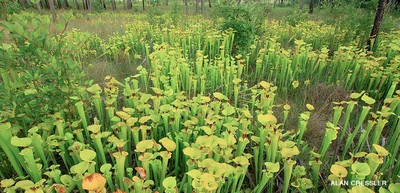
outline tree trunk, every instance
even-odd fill
[[[101,0],[102,2],[101,3],[105,11],[106,10],[107,10],[106,4],[105,0]]]
[[[49,6],[51,11],[53,22],[56,22],[56,18],[57,20],[54,7],[54,1],[52,0],[48,0],[49,2]]]
[[[188,0],[184,0],[185,2],[186,15],[188,15]]]
[[[40,0],[41,6],[39,7],[46,9],[50,9],[49,2],[48,0],[42,0],[41,2]]]
[[[92,0],[87,0],[87,3],[89,12],[92,12]]]
[[[60,9],[62,8],[62,4],[61,0],[57,0],[57,8]]]
[[[205,0],[201,0],[201,12],[204,17],[205,11],[205,7],[204,3],[205,5]]]
[[[68,0],[64,0],[66,7],[66,8],[70,8],[70,6],[68,2]]]
[[[2,10],[3,16],[2,17],[5,21],[9,20],[7,18],[7,14],[5,10],[5,1],[1,1]]]
[[[35,5],[39,12],[41,12],[42,8],[41,6],[41,2],[36,3]]]
[[[196,14],[198,14],[198,2],[199,0],[194,1],[196,2]]]
[[[116,11],[116,4],[115,0],[111,0],[112,6],[113,11]]]
[[[122,0],[124,10],[128,9],[127,8],[127,4],[126,6],[125,0]]]
[[[142,9],[144,12],[145,8],[145,0],[142,0]]]
[[[80,10],[78,9],[80,9],[79,6],[78,0],[74,0],[74,2],[76,9]]]
[[[309,9],[309,13],[312,14],[313,14],[314,8],[314,0],[310,0]]]
[[[241,0],[237,0],[237,6],[239,6],[241,2]]]
[[[207,1],[209,2],[209,7],[212,8],[211,1],[212,0]]]
[[[376,44],[376,41],[379,33],[383,18],[386,6],[386,0],[379,0],[377,9],[374,21],[374,24],[372,29],[368,40],[366,49],[369,51],[371,51],[373,46],[372,43],[372,39],[375,39],[374,44]]]
[[[133,8],[132,0],[127,0],[127,9],[129,10]]]

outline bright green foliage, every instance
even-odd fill
[[[113,35],[106,41],[96,36],[74,30],[64,32],[62,27],[51,34],[48,30],[50,19],[46,16],[18,15],[2,25],[12,33],[12,41],[3,43],[0,48],[1,102],[0,145],[10,167],[0,169],[2,176],[1,191],[48,191],[52,189],[85,192],[82,182],[91,179],[92,174],[100,175],[107,191],[142,192],[277,192],[321,192],[366,192],[378,189],[348,185],[325,186],[320,179],[336,182],[343,180],[388,180],[391,185],[379,191],[397,192],[400,168],[397,160],[400,144],[400,92],[397,87],[400,49],[395,46],[379,47],[381,55],[370,56],[352,46],[342,46],[331,56],[328,49],[329,43],[322,37],[331,37],[332,26],[321,25],[315,22],[299,23],[294,27],[284,22],[262,22],[260,33],[249,39],[240,39],[240,32],[253,33],[252,26],[241,26],[245,31],[217,30],[220,23],[195,17],[187,17],[188,30],[182,24],[170,25],[168,18],[162,23],[136,22],[143,20],[142,16],[127,24],[123,35]],[[278,104],[275,99],[285,92],[291,93],[321,83],[342,85],[347,89],[358,89],[347,100],[335,103],[332,123],[328,119],[321,144],[311,148],[304,139],[312,116],[317,109],[313,105],[304,103],[305,111],[299,114],[297,127],[290,131],[287,122],[296,105]],[[84,81],[83,65],[92,56],[118,62],[122,57],[135,64],[136,73],[122,80],[106,75],[104,83],[94,84]],[[397,32],[382,35],[382,41],[391,46],[399,42]],[[283,48],[282,43],[295,36],[292,49]],[[238,45],[244,46],[242,55],[237,53]],[[238,12],[240,17],[251,17],[244,12]],[[343,144],[344,148],[338,149],[337,144]],[[308,35],[312,31],[318,38]],[[244,21],[236,21],[233,27]],[[6,178],[7,173],[15,174]]]

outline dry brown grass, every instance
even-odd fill
[[[311,114],[311,116],[308,122],[307,129],[303,138],[311,147],[315,147],[319,148],[320,145],[324,136],[326,126],[326,122],[332,121],[333,107],[333,102],[339,102],[348,99],[350,92],[345,90],[343,87],[340,86],[321,84],[311,86],[306,89],[300,91],[294,96],[289,96],[288,98],[280,99],[279,98],[276,100],[276,104],[289,104],[291,107],[286,124],[285,129],[288,130],[292,130],[296,131],[298,125],[299,114],[307,110],[305,106],[307,103],[313,105],[315,109]],[[277,108],[275,114],[276,112],[277,117],[283,117],[283,112],[281,108]]]

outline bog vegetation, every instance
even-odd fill
[[[208,7],[204,16],[188,13],[182,2],[171,1],[169,7],[152,5],[144,12],[138,11],[139,3],[129,1],[134,12],[103,12],[101,6],[94,7],[92,12],[74,10],[55,11],[57,20],[42,7],[40,15],[34,8],[40,1],[25,5],[34,7],[22,9],[17,2],[1,1],[6,14],[1,22],[0,69],[0,166],[1,192],[53,193],[148,192],[256,192],[370,192],[393,193],[400,192],[400,87],[400,31],[395,6],[387,8],[378,38],[373,37],[371,47],[366,49],[374,18],[376,4],[372,1],[360,5],[346,1],[334,4],[324,1],[316,5],[313,16],[297,7],[305,1],[285,1],[284,5],[246,2],[214,2],[213,8]],[[364,182],[364,185],[350,182]]]

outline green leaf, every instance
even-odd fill
[[[116,114],[121,118],[124,120],[126,120],[131,117],[129,114],[123,111],[117,111]]]
[[[300,183],[301,184],[300,189],[305,190],[307,190],[313,188],[313,184],[311,180],[307,178],[301,178]]]
[[[86,150],[82,150],[80,153],[80,157],[83,161],[87,161],[88,162],[93,161],[96,156],[96,152],[92,150],[88,149],[84,149]]]
[[[352,174],[356,174],[359,179],[363,179],[365,176],[369,175],[371,171],[370,172],[370,168],[368,164],[366,163],[356,162],[351,165]]]
[[[374,193],[374,191],[364,186],[355,186],[347,191],[350,193]]]
[[[271,87],[271,84],[265,81],[262,81],[258,84],[261,84],[259,85],[265,89],[267,89]]]
[[[249,160],[245,157],[244,156],[240,156],[235,158],[233,160],[231,160],[237,164],[242,165],[240,166],[250,165],[250,164]]]
[[[25,89],[24,92],[25,95],[30,95],[38,93],[37,92],[37,90],[35,89]]]
[[[265,164],[267,172],[275,173],[279,171],[280,170],[280,166],[279,162],[274,163],[270,162],[266,162],[263,164]]]
[[[32,144],[32,139],[30,138],[20,138],[16,136],[13,136],[11,139],[11,143],[13,146],[22,147],[26,147],[30,146],[31,142]]]
[[[168,190],[175,188],[177,183],[176,182],[176,178],[174,177],[167,177],[167,179],[166,177],[162,183],[163,187]]]
[[[176,148],[176,143],[168,138],[166,137],[165,137],[160,140],[158,141],[170,152],[174,151]]]
[[[74,183],[73,178],[69,175],[62,175],[60,178],[61,183],[68,187],[72,185],[74,185]]]
[[[375,100],[374,99],[370,97],[365,94],[360,98],[363,100],[363,101],[369,105],[371,105],[375,103]]]
[[[291,148],[282,148],[281,152],[282,156],[286,158],[290,158],[294,156],[299,154],[300,153],[297,147],[295,146]]]
[[[7,188],[12,186],[13,184],[14,186],[15,181],[12,179],[3,179],[5,180],[1,180],[0,185],[1,188]]]
[[[192,181],[192,184],[193,188],[201,190],[204,186],[204,182],[199,179],[196,179]]]
[[[8,123],[0,123],[0,130],[6,130],[11,128],[11,123],[7,122]]]
[[[101,125],[90,125],[86,128],[93,133],[98,133],[100,131],[101,127]]]
[[[57,169],[58,170],[53,170],[43,173],[46,175],[51,178],[55,178],[60,176],[61,175],[61,171]]]
[[[165,159],[169,159],[173,156],[172,155],[169,151],[161,151],[160,153],[159,151],[159,155],[163,158]]]
[[[379,193],[392,193],[390,191],[382,187],[379,188]]]
[[[242,80],[238,78],[237,78],[232,81],[235,85],[236,85],[240,83],[241,81],[242,83]]]
[[[86,172],[89,167],[89,163],[87,162],[81,162],[75,165],[70,168],[71,172],[72,173],[80,175]]]
[[[286,110],[286,111],[290,110],[291,106],[290,108],[290,105],[286,104],[283,106],[284,110]]]
[[[136,146],[136,150],[134,151],[139,152],[141,152],[142,153],[146,151],[148,149],[149,149],[153,148],[154,144],[154,141],[150,140],[142,140],[144,141],[140,141]]]
[[[310,104],[306,104],[306,108],[310,111],[314,110],[314,106]]]
[[[228,97],[227,97],[221,93],[219,92],[215,92],[214,91],[213,96],[219,100],[222,100],[220,101],[224,100],[228,100]]]
[[[389,155],[390,153],[383,147],[379,145],[375,144],[373,144],[374,149],[375,149],[379,156],[385,157]]]
[[[306,171],[304,166],[298,165],[294,168],[293,173],[293,175],[297,177],[301,177],[305,175],[306,175]]]
[[[133,126],[138,120],[138,118],[132,117],[131,117],[127,119],[126,122],[128,125],[129,126]]]
[[[340,178],[342,178],[346,177],[348,173],[346,169],[347,168],[345,168],[342,166],[337,164],[333,164],[330,169],[330,170],[332,173],[334,175]]]
[[[361,158],[366,156],[368,154],[365,152],[358,152],[355,154],[354,154],[351,152],[349,153],[352,157],[357,158]]]
[[[105,164],[103,164],[100,168],[100,170],[103,174],[109,172],[111,170],[112,166],[111,164],[107,163]]]
[[[383,163],[383,158],[377,154],[375,153],[369,153],[366,157],[370,163],[371,160],[372,163],[381,164]]]
[[[200,158],[201,156],[201,151],[195,148],[191,147],[187,147],[183,149],[183,153],[188,156],[192,159],[195,159],[196,160]]]
[[[194,179],[200,179],[200,178],[202,174],[199,170],[191,170],[187,172],[188,175]]]
[[[362,93],[352,93],[350,94],[350,98],[354,100],[359,98],[362,94],[364,94],[365,91],[360,92]]]
[[[266,115],[259,114],[257,117],[258,121],[262,124],[265,125],[272,124],[276,124],[277,122],[277,120],[275,116],[271,114],[264,114]]]
[[[388,188],[390,192],[395,193],[400,193],[400,183],[398,183],[392,184],[394,183],[390,184]]]
[[[21,181],[20,181],[15,184],[15,188],[20,188],[26,190],[31,188],[35,186],[34,182],[33,182],[29,180],[23,180]]]
[[[139,119],[139,123],[143,124],[146,123],[149,119],[150,121],[150,116],[143,116]]]

